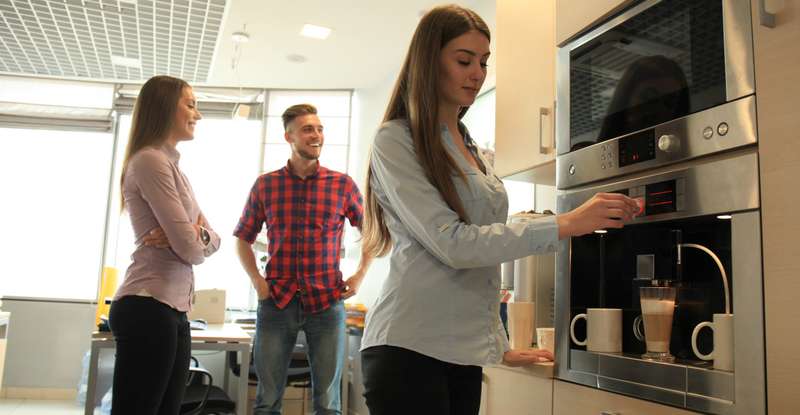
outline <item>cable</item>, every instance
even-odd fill
[[[725,299],[725,313],[730,315],[730,299],[728,282],[727,275],[721,262],[719,258],[709,249],[701,245],[697,244],[679,244],[679,247],[684,247],[695,248],[700,250],[706,253],[711,256],[716,263],[720,271],[722,279],[724,291]]]

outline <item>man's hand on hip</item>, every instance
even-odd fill
[[[269,286],[267,282],[264,278],[256,278],[252,280],[255,289],[257,293],[258,300],[264,300],[270,297]]]

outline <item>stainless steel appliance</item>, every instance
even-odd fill
[[[573,209],[599,192],[621,192],[642,201],[642,214],[625,227],[563,241],[556,256],[556,372],[559,379],[676,406],[714,414],[759,414],[766,413],[763,310],[758,161],[749,0],[641,1],[559,50],[556,172],[559,214]],[[677,289],[669,350],[675,362],[644,360],[645,343],[637,338],[633,324],[642,313],[638,288],[665,281]],[[619,308],[623,310],[622,353],[596,353],[570,342],[570,320],[588,308]],[[734,315],[734,371],[722,371],[697,358],[691,350],[692,328],[729,307]],[[684,248],[698,245],[706,247],[717,256],[719,266],[702,251]],[[711,350],[711,334],[698,338],[702,351]],[[724,285],[718,268],[725,270]],[[578,323],[576,333],[586,329]]]

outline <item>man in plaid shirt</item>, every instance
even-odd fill
[[[345,217],[353,227],[361,228],[363,214],[362,197],[355,183],[348,175],[330,170],[320,165],[318,160],[324,140],[323,128],[314,106],[300,103],[289,108],[282,115],[286,140],[292,148],[291,158],[283,169],[261,175],[253,186],[234,234],[237,238],[237,249],[241,262],[258,294],[257,328],[254,343],[254,361],[259,380],[254,414],[280,414],[287,369],[299,330],[303,330],[307,338],[309,360],[311,365],[314,414],[341,414],[340,387],[345,337],[345,315],[343,300],[356,293],[371,259],[363,254],[356,273],[344,282],[339,267],[340,249]],[[269,258],[264,275],[259,272],[252,246],[263,225],[267,228]]]

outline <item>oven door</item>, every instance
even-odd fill
[[[754,93],[751,17],[749,0],[648,0],[637,4],[611,20],[559,49],[557,67],[557,153],[561,156],[593,145],[727,103]]]

